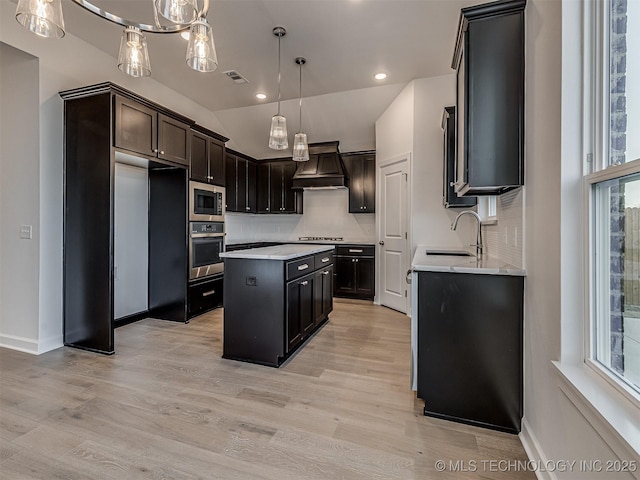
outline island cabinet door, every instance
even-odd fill
[[[319,270],[315,273],[314,284],[314,317],[315,325],[317,325],[324,321],[331,312],[333,308],[333,267],[329,265],[329,267]]]
[[[287,288],[287,352],[291,352],[302,340],[305,336],[314,326],[314,273],[300,278],[288,283]]]

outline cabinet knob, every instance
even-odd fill
[[[166,153],[164,151],[160,151],[160,154],[163,155]]]
[[[268,208],[267,206],[266,211],[269,211],[269,207]]]
[[[379,241],[379,245],[383,246],[384,245],[384,241],[380,240],[382,241]]]
[[[248,211],[250,210],[250,207],[248,206],[244,208]]]
[[[308,281],[304,281],[300,283],[300,285],[304,286],[308,285]]]
[[[362,208],[365,210],[368,208],[365,206]]]
[[[158,149],[156,148],[151,150],[155,153],[159,152],[158,151]]]

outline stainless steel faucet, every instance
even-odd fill
[[[471,215],[476,218],[478,226],[477,233],[476,244],[471,246],[476,246],[476,255],[477,259],[481,259],[483,252],[483,242],[481,226],[481,219],[479,215],[475,212],[470,210],[466,210],[459,213],[453,222],[451,226],[451,230],[456,230],[459,218],[464,215],[467,214]]]

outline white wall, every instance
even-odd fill
[[[369,243],[375,243],[375,214],[348,214],[348,190],[344,189],[337,190],[306,190],[303,194],[303,215],[261,215],[227,213],[225,220],[227,235],[226,240],[227,244],[263,241],[296,241],[301,236],[343,237],[346,242]]]
[[[551,362],[559,360],[580,361],[581,350],[579,338],[583,317],[583,285],[581,178],[581,110],[580,73],[581,40],[579,35],[582,19],[580,3],[572,1],[529,0],[526,10],[527,43],[526,48],[526,140],[525,259],[527,274],[525,286],[525,419],[522,437],[534,459],[577,460],[613,459],[615,455],[603,439],[603,433],[595,430],[558,386],[559,378]],[[566,479],[634,478],[629,474],[607,474],[575,471],[547,473],[541,477]]]
[[[22,350],[37,350],[39,335],[38,323],[39,309],[37,298],[39,275],[39,246],[42,235],[39,226],[40,213],[38,123],[38,59],[0,42],[0,154],[0,266],[0,345],[11,345]],[[32,225],[32,239],[20,239],[20,225]]]
[[[29,175],[29,181],[20,177],[26,174],[19,173],[18,177],[2,175],[4,183],[21,186],[26,185],[32,198],[38,198],[39,205],[35,207],[12,200],[13,219],[6,227],[15,231],[19,222],[34,222],[34,233],[47,241],[38,242],[36,236],[32,241],[39,254],[33,255],[17,245],[4,247],[2,252],[21,266],[35,262],[37,274],[30,277],[20,289],[20,301],[39,302],[37,314],[4,315],[0,327],[0,336],[4,345],[39,353],[62,346],[62,214],[63,170],[63,103],[58,95],[59,91],[107,81],[111,81],[182,114],[223,135],[227,133],[212,112],[150,78],[134,79],[117,70],[115,59],[70,34],[59,40],[47,40],[39,38],[23,29],[15,20],[15,4],[4,1],[0,3],[0,41],[32,55],[39,60],[39,74],[31,77],[39,80],[39,96],[32,96],[39,104],[39,123],[32,120],[26,123],[39,130],[39,151],[34,158],[23,160],[23,168],[36,172],[36,177]],[[29,135],[22,129],[11,137],[12,142],[34,145],[37,135]],[[13,339],[17,331],[23,332],[17,336],[28,335],[24,341]],[[4,261],[1,266],[3,276],[6,268]],[[5,100],[1,106],[4,113]],[[4,215],[1,222],[6,223]]]
[[[456,75],[452,74],[443,76],[414,80],[414,126],[412,188],[412,252],[417,245],[423,244],[432,246],[457,247],[466,247],[475,240],[476,222],[470,217],[461,219],[456,231],[451,231],[450,226],[458,213],[464,209],[444,209],[442,198],[444,167],[443,161],[444,153],[444,141],[441,123],[444,107],[455,105],[456,99]]]
[[[116,319],[148,310],[148,218],[149,214],[148,169],[121,163],[116,163],[114,177],[114,270],[114,318]]]
[[[415,80],[406,87],[376,122],[376,147],[378,163],[407,153],[411,153],[410,194],[410,261],[417,245],[423,244],[432,246],[457,247],[470,243],[469,231],[476,226],[470,222],[462,222],[456,231],[451,231],[450,226],[458,211],[444,208],[442,201],[443,163],[443,131],[441,127],[441,120],[444,107],[455,104],[455,74]]]

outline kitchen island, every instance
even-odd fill
[[[224,308],[223,357],[231,359],[278,367],[298,349],[326,322],[333,307],[333,246],[318,245],[286,244],[221,253],[225,263],[224,288]]]

